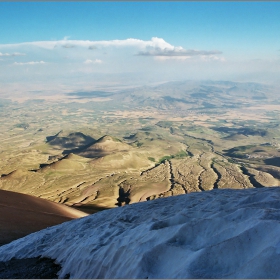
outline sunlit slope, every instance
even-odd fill
[[[33,232],[38,231],[47,227],[55,225],[77,218],[86,216],[87,214],[69,207],[32,196],[8,191],[0,190],[0,245],[22,237]]]
[[[61,154],[56,156],[49,156],[49,160],[40,164],[39,168],[31,171],[23,168],[18,169],[8,174],[2,175],[0,179],[0,189],[29,194],[56,202],[82,209],[86,208],[90,211],[94,212],[98,209],[112,208],[132,203],[193,192],[198,192],[224,188],[243,189],[257,187],[278,186],[279,180],[264,170],[259,170],[252,165],[245,164],[224,155],[219,151],[218,138],[206,132],[206,139],[196,136],[200,134],[190,131],[179,133],[177,126],[172,126],[174,134],[170,134],[170,127],[166,124],[160,124],[165,126],[161,135],[156,131],[141,131],[121,139],[107,135],[100,138],[92,144],[82,146],[66,155],[63,146],[61,150]],[[76,133],[71,133],[64,136],[70,141],[74,135],[81,135]]]

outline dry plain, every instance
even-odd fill
[[[211,190],[217,188],[229,188],[242,189],[260,187],[279,186],[280,172],[280,135],[279,120],[280,104],[277,98],[278,88],[250,83],[217,82],[181,83],[172,82],[148,88],[130,88],[110,93],[96,92],[66,93],[58,101],[55,97],[35,96],[19,103],[15,100],[1,99],[0,174],[0,189],[26,194],[42,198],[91,213],[106,209],[163,197]]]

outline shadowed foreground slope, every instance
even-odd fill
[[[256,189],[232,190],[228,189],[194,193],[139,203],[105,211],[43,230],[0,247],[0,261],[7,262],[12,258],[23,259],[41,256],[55,260],[62,268],[58,273],[58,277],[83,278],[235,278],[280,278],[280,236],[280,188],[260,188]]]
[[[69,207],[31,196],[8,191],[0,190],[0,245],[7,243],[36,231],[74,219],[86,216],[87,214]]]
[[[0,262],[0,278],[3,279],[57,279],[57,272],[61,269],[60,265],[54,263],[53,260],[46,258],[42,258],[36,257],[38,258],[32,258],[17,260],[19,259],[13,259],[7,262]]]

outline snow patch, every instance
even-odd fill
[[[30,235],[0,247],[0,261],[6,261],[12,258],[28,258],[41,256],[55,259],[62,267],[59,273],[59,277],[64,277],[69,273],[71,278],[249,278],[280,278],[280,201],[280,188],[265,188],[238,190],[215,190],[159,199],[155,201],[149,201],[109,210],[58,225]]]

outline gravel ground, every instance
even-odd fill
[[[57,272],[61,269],[61,265],[55,264],[54,260],[47,258],[42,258],[38,257],[36,258],[16,259],[12,259],[6,262],[0,262],[0,279],[58,279]]]

